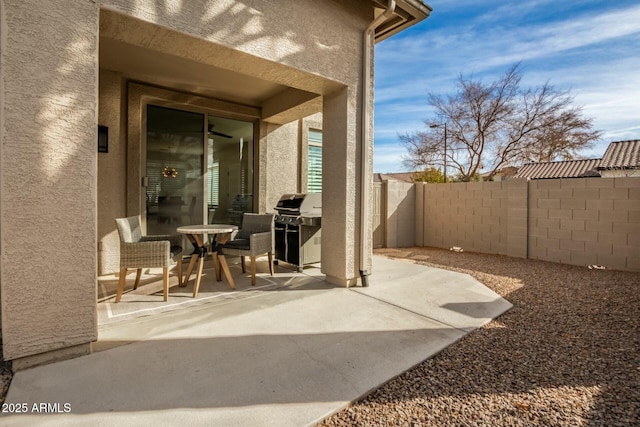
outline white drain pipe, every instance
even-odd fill
[[[370,213],[369,207],[371,196],[370,192],[372,176],[372,172],[370,166],[370,157],[368,144],[371,138],[369,125],[371,117],[369,106],[372,100],[371,91],[371,51],[373,47],[375,31],[378,26],[386,20],[394,13],[396,5],[396,0],[389,0],[386,11],[373,20],[368,26],[363,35],[363,72],[362,117],[361,162],[361,217],[360,240],[360,262],[359,262],[361,281],[362,286],[368,287],[368,276],[370,273],[366,260],[368,255],[371,251],[368,229]]]

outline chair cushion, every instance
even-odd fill
[[[251,234],[271,231],[274,226],[274,214],[262,214],[246,213],[243,215],[242,226],[236,235],[236,239],[248,239]]]
[[[244,239],[239,239],[235,239],[230,241],[221,246],[224,248],[228,248],[237,249],[249,250],[250,248],[250,242],[248,238]]]
[[[248,240],[250,235],[250,232],[247,230],[241,229],[239,230],[238,230],[234,240]]]
[[[182,252],[183,248],[180,246],[171,246],[170,251],[170,255],[172,258],[176,256]]]

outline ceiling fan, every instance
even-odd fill
[[[234,138],[230,135],[219,132],[217,132],[213,130],[214,126],[213,124],[209,124],[208,127],[208,133],[212,135],[215,135],[227,138]]]

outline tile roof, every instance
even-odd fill
[[[402,181],[411,183],[415,181],[413,181],[414,172],[409,172],[405,173],[374,173],[374,182],[381,182],[385,180],[389,180]]]
[[[599,170],[608,169],[636,169],[640,168],[640,140],[630,140],[626,141],[620,141],[612,142],[608,147],[598,168]]]
[[[602,160],[598,159],[587,159],[585,160],[577,160],[550,162],[532,163],[526,164],[519,168],[515,176],[517,178],[542,179],[563,178],[600,177],[600,175],[596,170]]]

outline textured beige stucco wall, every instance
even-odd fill
[[[351,0],[347,2],[306,0],[288,1],[238,0],[172,0],[161,2],[153,0],[101,0],[101,6],[138,19],[189,34],[261,58],[273,61],[272,67],[263,71],[262,76],[265,80],[290,79],[294,76],[284,68],[276,66],[277,62],[345,83],[354,82],[360,71],[359,55],[351,57],[347,56],[360,51],[362,32],[373,16],[371,0]],[[249,74],[255,72],[232,58],[219,58],[223,61],[229,59],[233,62],[227,66]],[[201,61],[205,61],[210,52],[195,52]],[[148,38],[141,43],[152,44],[153,40]],[[290,81],[292,87],[297,87],[296,81]]]
[[[105,70],[100,70],[99,89],[99,125],[108,126],[109,134],[109,142],[108,153],[98,153],[98,275],[117,272],[119,268],[119,238],[115,223],[115,218],[126,216],[126,156],[127,152],[126,139],[126,108],[124,96],[124,87],[120,74]]]
[[[1,144],[0,215],[2,225],[0,283],[2,287],[2,316],[3,352],[6,360],[91,342],[96,339],[96,259],[97,83],[98,6],[93,2],[57,1],[54,8],[49,2],[29,0],[4,0],[0,8],[2,27],[2,56],[0,106],[2,120],[0,132]]]
[[[263,196],[259,208],[259,212],[275,212],[275,207],[281,196],[288,193],[306,192],[307,188],[308,140],[309,129],[322,130],[322,114],[314,114],[306,118],[283,125],[279,125],[262,122],[260,130],[259,153],[259,182],[260,191]]]
[[[322,113],[317,113],[302,119],[300,125],[299,147],[300,152],[299,161],[300,166],[299,177],[299,185],[300,191],[306,193],[308,190],[308,165],[309,143],[309,131],[311,130],[322,131],[323,122],[322,121]],[[331,174],[331,165],[329,165],[326,170]]]
[[[336,284],[349,286],[355,284],[358,277],[359,265],[359,227],[360,223],[359,188],[359,151],[356,145],[359,121],[353,113],[357,101],[355,91],[346,88],[324,98],[323,119],[324,123],[323,138],[323,193],[322,197],[323,209],[323,218],[322,247],[331,251],[323,250],[321,257],[321,269],[328,281]]]
[[[262,202],[259,208],[260,212],[275,212],[274,208],[282,195],[286,193],[295,193],[300,191],[298,186],[299,130],[299,120],[285,125],[276,125],[262,122],[259,145],[259,168],[260,190],[264,197],[260,197]]]

